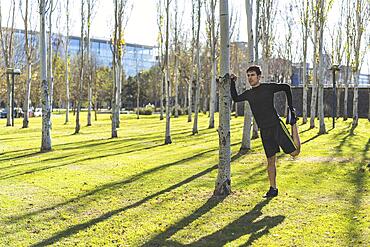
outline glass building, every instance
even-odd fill
[[[154,46],[126,43],[124,47],[124,54],[122,60],[126,77],[130,76],[134,76],[143,70],[147,70],[158,64],[157,58],[158,56],[158,48]],[[105,66],[112,67],[112,53],[110,41],[111,40],[95,38],[90,39],[91,54],[96,58],[97,66]],[[23,50],[25,38],[24,37],[24,30],[17,29],[14,34],[16,43],[20,49],[17,49],[18,56],[16,54],[17,59],[16,63],[22,63],[25,59]],[[59,53],[63,57],[65,53],[64,49],[65,36],[57,34],[52,34],[52,42],[54,51]],[[79,53],[80,47],[80,36],[69,36],[69,45],[68,52],[71,57],[75,56]],[[39,32],[29,32],[30,39],[37,47],[39,36]]]
[[[124,69],[126,76],[133,76],[137,74],[141,71],[149,69],[157,64],[157,47],[137,44],[126,43],[124,48],[123,63]],[[112,54],[110,41],[102,39],[92,38],[91,41],[91,52],[96,58],[98,66],[105,66],[112,67]],[[79,51],[80,37],[74,36],[70,36],[70,42],[69,53],[71,56],[76,55]]]

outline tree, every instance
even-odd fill
[[[363,52],[361,47],[363,35],[366,27],[368,26],[370,18],[370,4],[369,0],[356,0],[354,8],[355,10],[355,28],[353,48],[354,55],[352,63],[352,68],[354,75],[354,85],[353,108],[353,119],[351,131],[353,132],[356,127],[357,127],[358,123],[358,93],[359,77],[362,61],[362,57],[365,52]]]
[[[219,135],[219,155],[218,174],[215,186],[214,195],[227,195],[231,193],[231,181],[230,164],[231,160],[230,141],[230,81],[229,70],[230,66],[229,47],[229,21],[228,0],[220,0],[220,34],[221,40],[220,47],[221,51],[220,62],[220,72],[222,76],[219,86],[220,100],[219,106],[220,112],[218,133]]]
[[[86,51],[87,63],[86,63],[88,70],[88,90],[87,88],[88,94],[88,107],[87,122],[87,126],[91,126],[91,120],[92,100],[92,65],[90,47],[90,36],[92,17],[93,9],[94,9],[96,2],[96,0],[87,0],[87,35],[86,39],[87,43],[86,46]]]
[[[51,140],[51,121],[50,123],[51,113],[49,95],[47,76],[47,63],[46,40],[46,27],[45,23],[46,7],[45,0],[40,0],[39,3],[40,25],[40,52],[41,74],[42,96],[41,95],[42,103],[42,133],[41,152],[51,151],[52,147]]]
[[[200,54],[200,48],[201,50],[200,41],[200,34],[201,14],[201,0],[198,0],[197,13],[197,20],[196,41],[196,49],[197,51],[196,56],[197,70],[196,68],[197,75],[195,89],[195,93],[194,114],[194,119],[192,133],[193,135],[198,133],[198,117],[200,101],[200,75],[201,71]]]
[[[248,101],[244,101],[244,119],[243,132],[242,143],[240,149],[241,152],[245,152],[250,149],[251,149],[251,132],[252,116],[252,112]],[[248,62],[250,65],[254,63],[254,54],[253,47],[254,43],[253,32],[252,23],[253,9],[252,4],[250,0],[245,0],[246,6],[247,23],[248,43]],[[247,78],[245,80],[247,83]]]
[[[216,85],[217,67],[216,50],[217,52],[218,29],[216,25],[215,11],[217,2],[218,1],[212,0],[209,1],[205,1],[206,4],[207,22],[209,26],[209,34],[211,66],[211,78],[210,91],[209,114],[210,115],[209,122],[209,128],[214,128],[214,116],[216,105]]]
[[[316,0],[316,4],[311,6],[312,15],[314,19],[313,32],[314,32],[313,43],[313,69],[312,74],[313,72],[312,80],[311,101],[310,122],[310,128],[314,128],[315,126],[316,109],[317,99],[317,89],[318,83],[317,74],[317,70],[318,64],[317,66],[318,58],[318,50],[317,46],[318,42],[318,25],[319,11],[315,10],[315,6],[319,6],[319,1],[321,0]]]
[[[35,46],[33,38],[29,36],[29,27],[31,27],[31,15],[29,15],[30,11],[32,14],[32,4],[30,7],[29,0],[26,0],[24,7],[25,7],[24,12],[23,14],[22,6],[22,2],[19,3],[21,3],[20,7],[22,14],[22,18],[24,23],[25,41],[24,45],[24,49],[26,56],[26,72],[27,76],[26,83],[26,89],[23,110],[24,114],[23,123],[23,128],[28,128],[29,126],[29,114],[28,114],[30,106],[31,85],[32,77],[32,63],[34,55]]]
[[[114,29],[114,36],[112,40],[113,68],[113,84],[112,107],[112,133],[111,137],[114,138],[118,137],[117,131],[117,127],[119,127],[119,121],[120,103],[122,80],[123,75],[122,74],[123,70],[122,59],[124,50],[123,49],[125,42],[123,37],[125,28],[129,18],[129,14],[125,12],[128,10],[128,0],[114,0],[114,18],[115,22]]]
[[[82,101],[83,86],[84,72],[85,61],[84,56],[85,45],[84,44],[85,34],[84,36],[85,28],[85,0],[81,0],[81,23],[80,44],[80,63],[78,91],[77,103],[76,118],[75,134],[79,133],[80,129],[80,113]]]
[[[302,76],[303,87],[302,98],[303,105],[302,112],[302,122],[303,124],[307,123],[307,97],[308,89],[307,68],[307,55],[308,39],[310,24],[311,24],[310,19],[309,13],[310,1],[308,0],[303,0],[301,1],[300,12],[300,19],[302,35],[302,46],[303,58],[302,65],[303,69]]]
[[[188,81],[188,122],[191,122],[192,120],[192,98],[194,70],[194,56],[195,36],[195,0],[192,0],[192,18],[191,31],[192,35],[191,42],[191,61],[190,74],[190,78]]]
[[[9,13],[11,13],[11,26],[9,29],[9,18],[5,29],[3,29],[2,19],[2,15],[1,2],[0,3],[0,35],[2,52],[3,54],[4,64],[6,68],[9,68],[13,66],[13,36],[14,32],[15,10],[15,0],[13,0],[10,6]],[[10,79],[8,74],[6,78],[7,82],[7,95],[6,110],[8,114],[7,115],[7,121],[6,126],[11,126],[12,124],[12,117],[13,113],[10,109],[10,104],[12,101],[12,89]]]
[[[165,87],[166,107],[166,123],[165,140],[165,144],[170,144],[172,143],[171,139],[170,128],[170,117],[171,113],[170,106],[170,99],[169,95],[171,90],[170,89],[170,84],[169,57],[169,24],[170,0],[166,0],[166,5],[165,9],[166,13],[166,30],[165,51],[165,56],[164,60],[165,70]]]
[[[69,121],[70,101],[69,82],[69,67],[68,69],[69,61],[69,56],[68,52],[69,42],[69,25],[70,17],[69,10],[70,12],[69,5],[69,0],[66,0],[66,26],[65,45],[65,73],[66,93],[66,108],[65,123],[68,123]]]
[[[48,9],[49,13],[49,23],[48,21],[49,26],[48,45],[48,73],[49,93],[50,104],[51,112],[53,109],[53,99],[54,83],[53,68],[52,64],[53,58],[52,35],[53,37],[52,30],[52,24],[53,22],[52,17],[53,13],[55,10],[56,6],[53,1],[54,0],[49,0],[49,5]]]
[[[158,12],[157,19],[157,23],[159,32],[158,33],[158,37],[159,49],[159,53],[160,53],[158,57],[159,65],[161,69],[160,71],[161,75],[161,79],[159,80],[160,86],[160,120],[164,119],[163,114],[164,116],[164,106],[163,102],[164,100],[164,96],[163,92],[164,92],[163,88],[164,80],[164,64],[163,39],[163,28],[164,22],[163,11],[162,0],[158,0],[157,5],[157,14]]]
[[[324,96],[324,73],[323,52],[323,44],[324,40],[323,36],[325,20],[326,18],[325,16],[326,0],[317,0],[319,1],[317,6],[319,6],[317,9],[318,13],[319,33],[319,41],[318,39],[319,48],[318,53],[319,51],[319,74],[318,78],[319,82],[318,101],[318,106],[319,126],[319,134],[323,134],[327,132],[326,131],[324,119],[324,104],[323,100]]]

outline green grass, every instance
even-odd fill
[[[185,116],[171,119],[172,145],[164,145],[165,121],[160,121],[158,116],[142,116],[138,121],[135,115],[122,115],[118,139],[110,139],[110,122],[108,114],[101,114],[91,127],[82,127],[80,134],[74,136],[74,119],[64,126],[64,115],[54,115],[53,120],[52,138],[53,152],[39,153],[41,138],[41,118],[30,118],[30,129],[21,129],[21,119],[17,119],[14,127],[5,127],[5,119],[0,120],[0,212],[0,246],[44,246],[50,244],[58,246],[178,246],[188,245],[195,246],[367,246],[370,241],[370,197],[369,186],[370,140],[369,136],[370,124],[367,120],[361,119],[354,135],[349,134],[351,122],[338,120],[335,129],[331,129],[331,120],[327,119],[328,134],[317,135],[318,129],[308,129],[308,125],[300,125],[302,152],[296,160],[282,153],[278,154],[278,183],[280,195],[272,200],[264,200],[260,197],[268,190],[266,163],[260,139],[252,141],[253,150],[244,155],[238,155],[242,131],[243,118],[231,118],[232,165],[232,194],[224,198],[212,198],[217,173],[218,153],[218,137],[216,129],[208,129],[208,118],[200,113],[199,135],[192,136],[192,123],[188,123]],[[83,126],[87,115],[82,115]]]

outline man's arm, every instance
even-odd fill
[[[236,77],[234,76],[235,77],[231,77],[231,82],[230,86],[231,96],[234,102],[239,102],[247,100],[247,95],[248,91],[244,91],[242,94],[238,95],[236,88],[235,81],[236,83]]]
[[[292,101],[292,97],[291,88],[288,84],[282,83],[284,84],[270,83],[270,85],[274,93],[281,91],[284,91],[285,93],[287,98],[287,102],[290,109],[293,109]]]

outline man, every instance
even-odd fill
[[[300,142],[297,125],[296,124],[297,119],[292,104],[292,96],[290,86],[286,84],[268,83],[261,84],[260,81],[262,72],[259,66],[254,65],[247,68],[247,77],[252,89],[244,91],[242,94],[238,95],[235,85],[236,76],[232,74],[231,77],[231,93],[232,99],[236,102],[244,101],[247,100],[250,104],[253,115],[259,127],[263,145],[267,159],[267,171],[270,184],[270,188],[264,197],[274,197],[278,195],[278,189],[276,183],[276,153],[280,152],[280,146],[284,152],[294,157],[300,153]],[[288,103],[288,114],[286,123],[291,125],[292,136],[291,137],[285,125],[279,117],[273,104],[274,92],[285,91]]]

